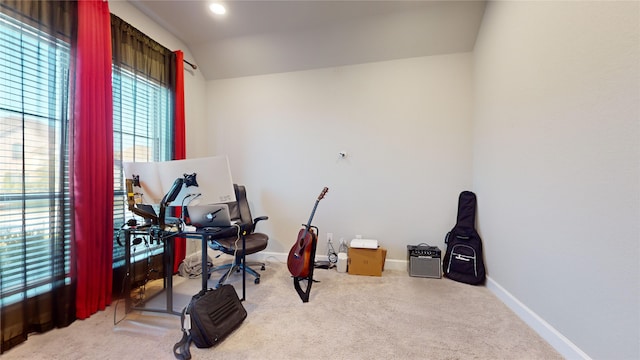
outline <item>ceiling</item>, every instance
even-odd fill
[[[472,51],[481,22],[486,2],[478,0],[467,1],[453,0],[390,1],[376,0],[335,1],[323,0],[274,1],[270,0],[253,1],[239,0],[223,1],[228,11],[224,17],[215,17],[208,9],[210,0],[129,0],[130,3],[184,42],[195,59],[185,59],[197,65],[206,80],[210,80],[348,65],[405,58]]]

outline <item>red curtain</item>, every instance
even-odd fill
[[[113,129],[112,70],[110,13],[107,0],[80,0],[78,4],[78,14],[77,45],[74,52],[75,58],[75,72],[73,115],[72,177],[74,204],[74,228],[72,236],[75,265],[73,270],[77,282],[76,293],[76,315],[78,319],[84,319],[111,304],[112,278],[113,227],[113,186],[114,182],[113,157]]]
[[[184,53],[179,50],[174,52],[176,56],[175,92],[174,123],[173,159],[178,160],[186,158],[185,116],[184,93]],[[174,251],[174,273],[176,273],[180,264],[186,255],[186,243],[185,239],[179,238],[175,238]]]

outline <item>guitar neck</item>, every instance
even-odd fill
[[[316,200],[315,204],[312,211],[307,224],[306,225],[306,226],[307,232],[310,227],[318,205],[319,204],[319,200]]]
[[[310,216],[308,222],[305,227],[306,231],[305,230],[305,235],[309,230],[311,226],[312,220],[315,214],[317,208],[320,201],[325,195],[329,188],[325,187],[320,194],[315,202],[315,203]]]

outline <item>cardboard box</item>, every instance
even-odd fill
[[[381,276],[384,269],[384,265],[386,257],[387,250],[383,248],[379,247],[377,249],[355,248],[348,248],[348,273],[355,275]]]

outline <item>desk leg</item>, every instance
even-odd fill
[[[208,258],[207,253],[208,249],[207,242],[207,237],[203,234],[201,234],[201,253],[202,275],[202,290],[205,291],[208,287],[208,279],[209,275],[208,270]]]
[[[167,313],[175,315],[181,315],[181,312],[173,311],[173,241],[175,241],[175,235],[152,231],[143,233],[128,229],[125,230],[125,274],[124,292],[125,300],[125,315],[133,310],[147,311],[152,312]],[[154,238],[158,241],[164,241],[162,258],[164,275],[163,280],[164,290],[166,297],[166,306],[162,309],[156,309],[137,306],[134,306],[131,297],[131,281],[133,280],[131,276],[131,269],[132,265],[131,260],[131,236],[138,233],[142,236],[149,236],[149,241],[152,242]],[[158,292],[151,297],[162,294]],[[145,302],[152,298],[146,298],[144,301]],[[136,266],[134,261],[133,266]]]
[[[242,258],[242,300],[243,302],[245,300],[246,280],[246,250],[245,252],[246,246],[245,234],[243,231],[242,238],[242,242],[243,242],[242,247],[243,251]]]
[[[130,239],[131,233],[128,229],[124,230],[125,236],[125,275],[124,286],[125,308],[125,314],[128,314],[131,310],[132,306],[131,293],[131,280],[130,276],[131,270],[131,258],[130,260],[131,252],[130,247],[131,241]]]
[[[166,284],[165,288],[166,298],[166,310],[170,313],[174,313],[173,308],[173,268],[173,242],[178,238],[171,236],[169,236],[164,239],[165,259],[165,278]]]

